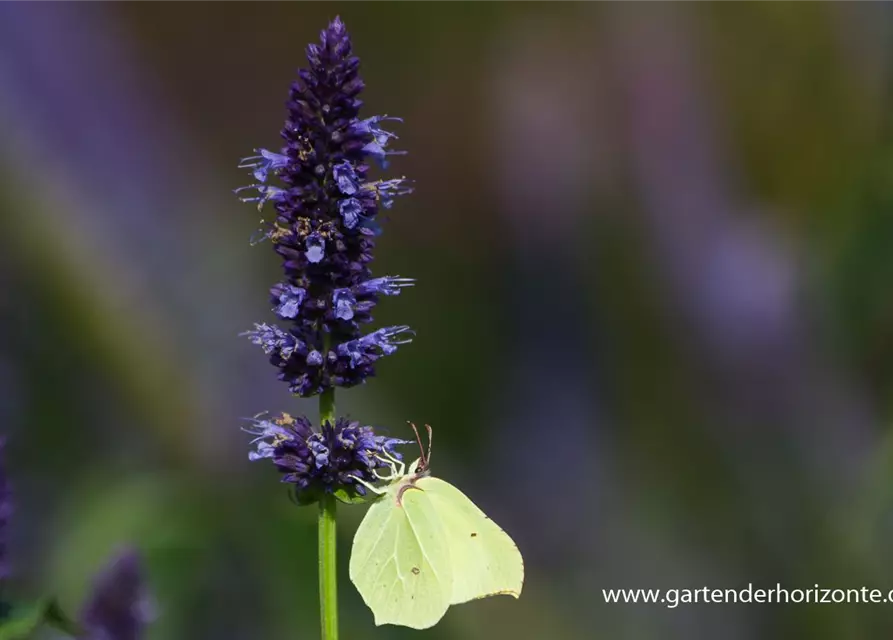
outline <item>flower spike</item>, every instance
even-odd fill
[[[361,384],[375,374],[374,363],[383,356],[392,354],[409,333],[406,327],[393,334],[391,328],[363,335],[362,326],[371,322],[381,296],[393,296],[415,283],[412,279],[391,276],[373,277],[370,267],[374,254],[376,237],[381,233],[380,211],[392,207],[396,198],[412,191],[406,178],[370,178],[372,159],[382,163],[390,156],[404,154],[389,147],[398,136],[389,127],[403,122],[401,118],[385,115],[360,116],[362,82],[347,30],[340,19],[332,22],[321,34],[320,41],[307,47],[308,67],[300,71],[288,94],[288,114],[280,135],[285,143],[279,151],[258,147],[253,155],[242,159],[238,167],[251,171],[257,183],[235,190],[243,201],[256,204],[259,210],[269,203],[275,210],[275,218],[262,230],[260,239],[268,239],[283,261],[284,279],[270,290],[271,309],[288,328],[260,324],[245,334],[264,351],[292,392],[305,398],[336,386],[347,387]]]

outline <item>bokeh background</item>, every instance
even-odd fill
[[[392,167],[415,180],[416,193],[397,202],[379,247],[375,272],[418,277],[418,286],[379,306],[378,322],[411,324],[418,338],[382,364],[371,385],[338,394],[339,411],[402,435],[406,419],[434,425],[436,473],[462,488],[516,539],[526,558],[527,580],[521,602],[500,597],[455,608],[430,632],[376,627],[347,578],[348,548],[363,507],[340,509],[341,607],[344,638],[848,638],[890,637],[893,605],[607,605],[601,594],[607,588],[873,587],[893,590],[893,12],[888,4],[180,3],[3,4],[0,17],[0,412],[18,504],[11,547],[20,591],[56,591],[67,608],[77,610],[105,558],[125,542],[141,549],[158,612],[151,639],[318,638],[314,509],[295,508],[270,465],[249,464],[240,419],[265,410],[316,413],[315,402],[292,399],[259,350],[237,334],[270,316],[266,290],[278,277],[279,261],[268,245],[249,246],[260,216],[230,192],[251,180],[235,165],[255,147],[277,145],[288,86],[303,61],[303,49],[337,13],[344,17],[364,66],[367,112],[402,116],[400,147],[411,152]]]

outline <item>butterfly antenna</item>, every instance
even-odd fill
[[[433,428],[427,423],[425,426],[427,430],[428,438],[429,439],[428,450],[426,458],[426,465],[430,464],[430,461],[432,452],[433,434]]]
[[[424,469],[428,469],[428,463],[429,455],[426,454],[424,447],[421,440],[419,432],[415,424],[409,421],[409,423],[415,433],[416,439],[420,449],[420,454],[421,464]],[[429,453],[430,455],[430,448]]]

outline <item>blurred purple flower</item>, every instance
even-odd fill
[[[7,552],[8,538],[8,524],[13,511],[12,495],[7,476],[3,454],[5,447],[5,438],[0,437],[0,581],[7,579],[11,571]]]
[[[144,636],[144,628],[153,616],[151,604],[144,581],[141,563],[138,553],[132,549],[125,549],[117,554],[97,577],[92,592],[81,613],[80,622],[86,633],[87,640],[136,640]]]

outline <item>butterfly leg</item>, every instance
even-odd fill
[[[363,486],[377,495],[383,495],[387,492],[387,488],[380,488],[375,486],[371,484],[356,475],[352,475],[348,477],[350,477]]]
[[[405,465],[402,461],[386,451],[381,452],[381,457],[391,468],[393,473],[392,480],[405,474]]]
[[[386,474],[381,473],[379,470],[373,470],[373,474],[380,480],[386,482],[390,482],[399,477],[396,473],[396,471],[392,468],[390,473]]]
[[[390,482],[402,476],[404,472],[404,465],[396,458],[386,452],[377,455],[377,459],[388,466],[390,470],[389,474],[380,473],[379,469],[374,469],[373,472],[376,476],[383,481]]]

